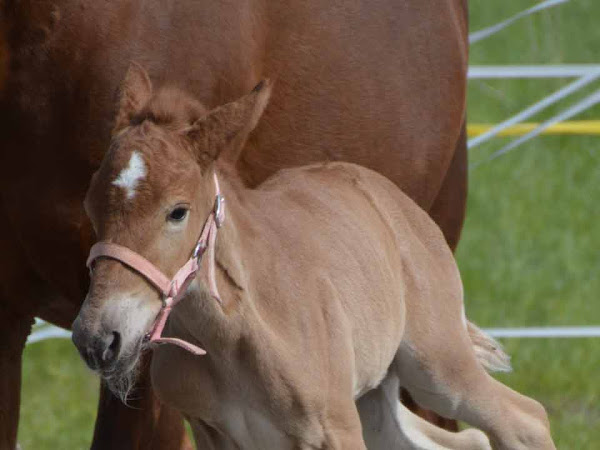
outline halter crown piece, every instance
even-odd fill
[[[215,173],[213,173],[216,194],[214,206],[206,220],[199,238],[190,258],[177,272],[171,280],[157,267],[141,255],[126,247],[106,241],[100,241],[93,245],[87,260],[87,267],[92,271],[94,261],[99,258],[108,258],[116,260],[133,269],[146,279],[162,296],[163,305],[156,318],[151,331],[145,337],[151,343],[167,343],[176,345],[196,355],[205,355],[206,351],[195,345],[178,338],[160,337],[172,308],[183,298],[187,288],[197,273],[204,253],[208,250],[208,282],[211,296],[221,304],[221,300],[217,288],[215,274],[215,246],[217,232],[224,220],[224,199],[220,192],[219,182]]]

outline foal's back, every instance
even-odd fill
[[[385,177],[369,169],[355,164],[339,162],[317,164],[281,171],[265,182],[258,190],[262,210],[273,212],[263,215],[271,218],[270,224],[281,233],[280,238],[293,237],[308,244],[301,246],[313,252],[312,244],[318,244],[324,256],[332,251],[334,260],[339,261],[337,252],[345,250],[352,251],[373,249],[382,262],[398,262],[398,258],[405,264],[412,262],[416,265],[426,262],[432,267],[422,269],[426,271],[450,269],[456,276],[454,258],[439,228],[427,214],[411,199]]]

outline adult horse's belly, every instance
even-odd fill
[[[427,211],[436,197],[457,144],[464,115],[467,59],[464,11],[455,1],[414,1],[353,1],[344,3],[344,8],[320,7],[323,2],[282,2],[269,45],[272,50],[265,58],[262,74],[276,79],[272,100],[240,164],[249,180],[256,183],[280,168],[327,160],[348,161],[371,168],[392,180]],[[294,17],[306,17],[297,22]]]

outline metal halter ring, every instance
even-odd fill
[[[214,218],[217,228],[221,228],[223,221],[222,222],[223,207],[224,199],[222,195],[218,194],[215,199],[214,210]]]

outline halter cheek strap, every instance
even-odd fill
[[[217,177],[215,172],[214,179],[216,193],[215,204],[205,223],[200,236],[190,258],[178,271],[172,279],[167,278],[162,271],[141,255],[126,247],[106,241],[100,241],[92,246],[86,265],[91,270],[96,259],[104,257],[116,260],[136,271],[148,281],[162,295],[163,305],[155,320],[153,327],[146,337],[152,343],[168,343],[176,345],[196,355],[205,355],[206,351],[195,345],[178,338],[161,337],[167,319],[172,309],[182,298],[187,288],[199,270],[200,262],[204,254],[208,249],[208,283],[211,296],[216,300],[221,303],[216,283],[215,270],[215,248],[217,232],[224,220],[224,200],[220,193],[220,189]]]

